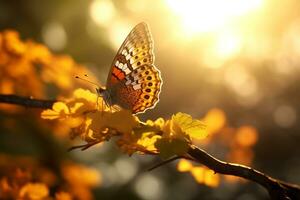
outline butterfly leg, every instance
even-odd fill
[[[99,110],[99,105],[98,101],[99,99],[99,95],[97,93],[96,102],[96,110]]]
[[[111,97],[112,96],[108,95],[108,99],[106,100],[108,100],[107,105],[109,107],[110,111],[111,114],[112,112],[112,105],[111,100],[112,102]]]

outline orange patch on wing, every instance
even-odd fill
[[[121,70],[115,67],[114,68],[112,73],[115,77],[116,75],[116,79],[117,77],[120,81],[121,80],[125,78],[125,73]]]
[[[117,76],[119,76],[117,75],[121,72],[118,68],[114,67],[112,73],[113,74]]]
[[[125,77],[125,76],[123,72],[122,72],[117,75],[120,80],[124,79]]]
[[[111,83],[115,84],[116,83],[119,81],[116,77],[112,76],[111,79]]]

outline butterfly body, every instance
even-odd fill
[[[154,107],[158,101],[162,83],[159,70],[154,66],[153,43],[150,32],[146,23],[140,23],[131,31],[121,46],[113,61],[106,85],[106,89],[100,88],[96,90],[103,99],[108,106],[118,105],[125,109],[131,110],[134,114],[143,112],[148,109]]]

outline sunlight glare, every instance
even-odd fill
[[[105,26],[109,25],[115,14],[115,8],[111,0],[94,0],[90,6],[90,15],[93,21],[97,24],[101,26]]]
[[[233,21],[239,17],[246,14],[250,12],[258,9],[262,6],[263,0],[250,0],[252,1],[244,0],[229,0],[225,1],[213,0],[208,1],[204,0],[166,0],[166,2],[169,7],[180,19],[184,30],[189,34],[214,31]]]
[[[227,58],[232,56],[239,52],[241,48],[241,40],[239,36],[239,35],[230,32],[226,32],[219,35],[216,42],[216,52],[219,58]]]

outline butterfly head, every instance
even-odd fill
[[[110,93],[108,90],[102,87],[100,87],[96,88],[96,89],[98,96],[102,97],[102,98],[106,105],[110,107],[111,105],[112,107],[112,101]]]
[[[96,88],[97,93],[99,96],[103,96],[103,95],[106,90],[106,89],[102,87],[97,87],[99,88]]]
[[[94,85],[97,86],[96,89],[97,95],[103,98],[104,101],[107,106],[110,106],[111,104],[111,96],[109,91],[103,87],[99,86],[98,84],[81,77],[77,76],[74,78],[76,78],[89,83]],[[87,75],[84,76],[87,77]]]

